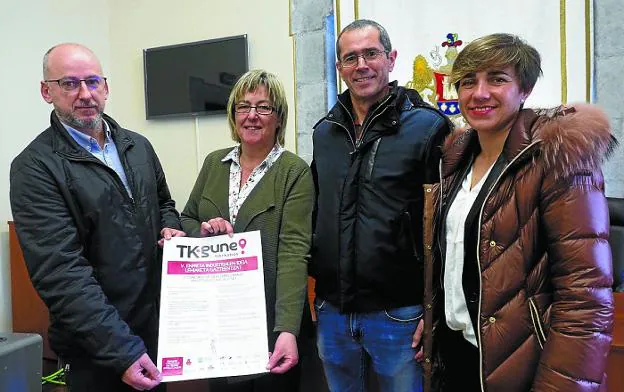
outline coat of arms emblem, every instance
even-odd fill
[[[458,33],[448,33],[444,42],[439,46],[435,46],[433,50],[429,53],[430,58],[430,62],[421,54],[416,56],[413,63],[413,79],[406,84],[406,87],[416,89],[426,102],[439,109],[451,119],[457,126],[462,127],[466,126],[465,121],[461,115],[458,102],[458,97],[454,87],[450,82],[450,74],[455,60],[458,54],[458,49],[463,43],[458,37]],[[445,49],[444,57],[447,63],[443,64],[443,57],[440,53],[440,48]]]

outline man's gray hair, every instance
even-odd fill
[[[344,28],[343,28],[338,37],[336,43],[336,51],[337,59],[340,60],[340,49],[339,42],[341,37],[345,32],[362,29],[368,27],[372,27],[376,29],[379,33],[379,39],[385,51],[388,52],[392,51],[392,47],[390,39],[388,34],[385,28],[378,23],[374,21],[366,19],[359,19],[352,22]]]
[[[49,69],[48,68],[49,60],[49,56],[52,51],[59,45],[56,45],[47,50],[43,57],[43,78],[46,79],[48,78],[48,73]]]

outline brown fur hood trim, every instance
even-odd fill
[[[564,177],[579,171],[598,170],[603,163],[619,144],[612,134],[608,119],[604,112],[595,105],[579,103],[550,109],[533,110],[527,109],[521,111],[505,144],[504,153],[509,161],[513,160],[519,153],[534,142],[539,142],[535,147],[541,152],[535,159],[542,160],[547,171],[554,170],[558,177]],[[454,171],[470,145],[477,142],[476,132],[471,129],[458,129],[446,138],[444,145],[443,176]]]
[[[601,165],[611,154],[619,143],[612,134],[608,118],[604,112],[596,106],[588,104],[579,103],[550,110],[537,111],[536,114],[541,117],[535,124],[533,128],[535,132],[533,139],[541,139],[541,158],[545,163],[546,170],[553,170],[561,176],[567,176],[579,171],[600,169]]]

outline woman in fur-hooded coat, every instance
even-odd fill
[[[544,111],[521,109],[534,84],[523,84],[525,67],[503,64],[476,66],[458,57],[459,67],[467,64],[466,71],[455,74],[461,109],[471,128],[451,134],[444,143],[439,187],[433,187],[425,193],[434,196],[426,205],[425,216],[434,217],[436,231],[425,233],[425,249],[432,249],[425,261],[424,365],[426,390],[504,392],[529,391],[606,391],[606,368],[613,326],[612,266],[609,242],[609,219],[601,165],[616,144],[605,115],[596,106],[581,104]],[[519,47],[526,59],[532,54],[516,36],[494,35],[473,41],[460,53],[475,58],[481,53],[488,56],[500,46],[502,52]]]
[[[483,391],[601,391],[606,386],[604,373],[611,341],[613,314],[611,253],[608,241],[609,225],[607,204],[603,194],[604,184],[599,165],[614,145],[606,117],[597,109],[588,105],[580,105],[550,113],[540,113],[524,109],[511,130],[503,151],[504,164],[477,216],[479,231],[472,248],[479,258],[472,271],[466,262],[463,281],[469,313],[478,336],[480,357],[480,375]],[[465,169],[477,136],[474,129],[451,135],[445,144],[441,186],[442,208]],[[435,293],[441,292],[440,281],[430,274],[429,286],[437,285]],[[430,301],[435,297],[438,311],[444,301],[443,296],[432,293]]]

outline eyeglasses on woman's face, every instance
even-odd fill
[[[247,103],[239,103],[234,105],[234,109],[236,113],[245,114],[250,113],[252,109],[255,109],[257,114],[262,115],[271,115],[276,108],[270,105],[265,104],[259,105],[251,105]]]

